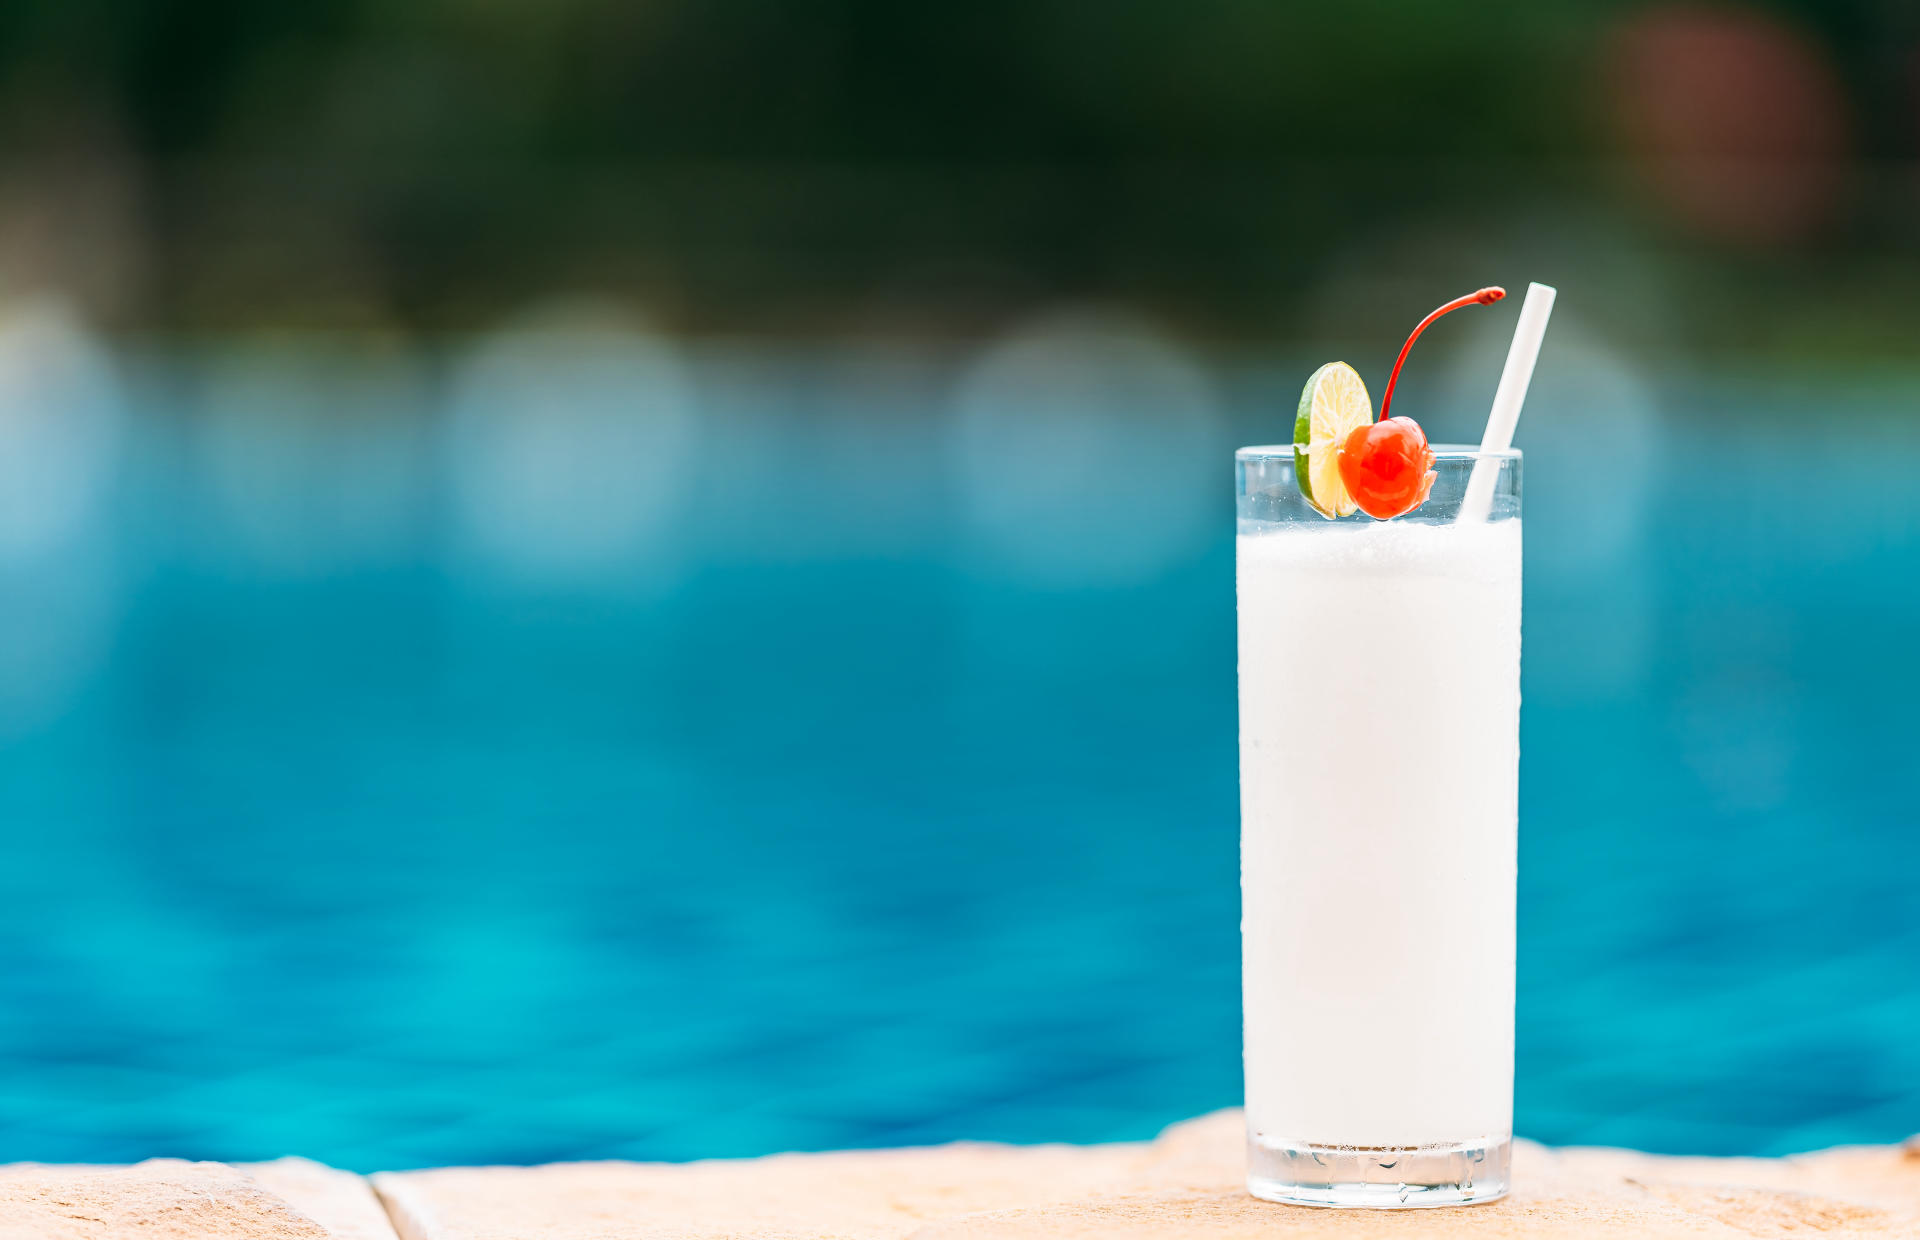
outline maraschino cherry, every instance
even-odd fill
[[[1337,452],[1337,463],[1342,482],[1360,509],[1376,519],[1386,520],[1411,512],[1427,500],[1436,477],[1433,467],[1435,457],[1421,428],[1411,417],[1388,417],[1396,383],[1412,344],[1432,322],[1451,311],[1470,305],[1488,305],[1506,296],[1502,287],[1488,287],[1440,306],[1418,323],[1401,349],[1382,398],[1379,420],[1352,430]]]

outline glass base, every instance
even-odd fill
[[[1510,1187],[1511,1138],[1418,1147],[1363,1147],[1264,1142],[1250,1137],[1248,1187],[1253,1196],[1269,1201],[1307,1206],[1378,1208],[1414,1208],[1485,1203],[1506,1196]]]

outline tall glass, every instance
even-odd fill
[[[1236,453],[1245,1072],[1250,1192],[1268,1200],[1312,1205],[1392,1207],[1488,1202],[1507,1193],[1511,1142],[1521,587],[1520,454],[1436,444],[1436,483],[1422,508],[1392,521],[1323,518],[1299,494],[1291,445],[1245,448]],[[1492,485],[1490,512],[1460,520],[1469,477],[1478,468]]]

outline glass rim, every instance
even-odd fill
[[[1501,461],[1522,459],[1522,452],[1515,448],[1487,452],[1477,445],[1436,443],[1429,445],[1435,456],[1436,462],[1490,460]],[[1290,443],[1246,446],[1235,450],[1235,459],[1241,461],[1283,460],[1290,462],[1294,461],[1296,445]]]

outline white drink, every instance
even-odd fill
[[[1238,540],[1239,651],[1246,1105],[1254,1148],[1469,1146],[1505,1142],[1511,1131],[1522,531],[1518,519],[1466,524],[1334,523],[1311,519],[1243,530]]]

